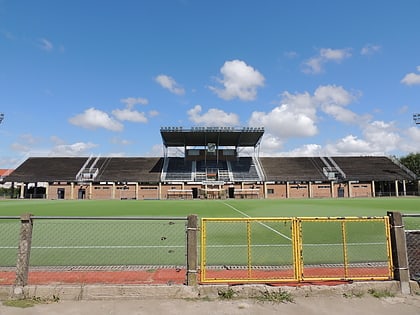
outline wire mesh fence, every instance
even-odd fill
[[[30,267],[53,266],[71,266],[75,267],[96,266],[110,267],[115,266],[142,266],[146,265],[159,266],[184,266],[186,261],[185,254],[186,243],[185,236],[185,218],[152,219],[128,218],[109,219],[99,218],[75,218],[59,219],[34,217],[35,222],[33,231]]]
[[[201,245],[201,279],[202,283],[209,282],[244,281],[250,282],[267,280],[271,282],[294,279],[294,257],[292,241],[293,237],[292,218],[279,218],[271,219],[263,218],[241,219],[210,219],[202,219],[201,229],[202,240]]]
[[[376,279],[380,280],[391,279],[393,274],[389,230],[389,221],[387,216],[376,218],[286,218],[202,219],[201,260],[201,282],[206,283],[229,282],[278,282],[324,280],[353,280]]]
[[[420,282],[420,214],[403,214],[403,223],[405,231],[407,251],[408,263],[410,278],[413,280]]]
[[[361,279],[390,279],[392,275],[392,263],[389,232],[389,224],[387,216],[377,218],[304,218],[298,219],[300,231],[301,273],[302,280],[345,280],[350,279],[354,280]]]
[[[20,217],[0,217],[0,268],[8,268],[16,266],[16,259],[19,243]]]

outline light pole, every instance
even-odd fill
[[[416,125],[420,125],[420,113],[415,113],[417,114],[413,114],[413,120]]]

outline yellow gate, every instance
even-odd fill
[[[337,218],[201,218],[201,253],[200,276],[201,283],[270,283],[338,280],[391,280],[393,276],[388,217]]]

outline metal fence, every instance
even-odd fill
[[[0,269],[4,271],[11,270],[16,270],[16,282],[22,285],[31,284],[31,278],[27,276],[35,271],[82,271],[155,270],[162,269],[187,270],[187,217],[68,217],[25,216],[21,217],[0,217]],[[45,273],[40,275],[46,277]]]
[[[393,270],[389,230],[389,218],[385,217],[353,218],[246,218],[236,219],[214,218],[202,218],[201,223],[201,275],[200,279],[202,283],[240,283],[263,282],[268,283],[283,282],[337,280],[382,280],[393,279]]]
[[[410,278],[415,281],[420,282],[420,214],[402,214],[404,228],[405,232],[407,251],[408,265]]]

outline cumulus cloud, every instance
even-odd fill
[[[332,61],[333,62],[339,63],[343,60],[347,58],[351,57],[351,52],[349,48],[341,49],[322,48],[319,50],[319,54],[307,60],[303,64],[303,72],[310,74],[318,74],[324,71],[325,64]]]
[[[168,90],[172,93],[178,95],[183,95],[185,94],[185,90],[171,77],[166,75],[160,74],[162,75],[158,75],[155,79],[156,82],[164,88]]]
[[[334,144],[330,144],[326,145],[326,150],[325,148],[326,155],[373,155],[382,154],[384,151],[377,151],[377,147],[372,145],[370,142],[363,139],[360,139],[356,136],[352,135],[348,135],[340,139]]]
[[[381,50],[381,46],[372,44],[367,44],[361,49],[360,54],[363,55],[372,55],[380,51]]]
[[[245,101],[251,101],[256,99],[257,95],[257,88],[264,86],[265,78],[259,71],[248,65],[244,61],[238,60],[233,60],[231,61],[226,61],[220,70],[222,77],[217,79],[218,82],[224,86],[221,88],[210,86],[209,88],[221,98],[225,100],[230,100],[236,98]]]
[[[222,127],[229,126],[235,126],[239,124],[239,115],[232,113],[227,113],[219,109],[213,108],[209,109],[206,113],[202,113],[202,108],[199,104],[194,107],[187,112],[190,121],[191,121],[198,125],[203,126],[218,126]]]
[[[69,121],[72,124],[84,128],[89,129],[93,129],[102,128],[113,131],[123,131],[123,125],[119,122],[111,117],[106,113],[100,110],[93,108],[89,108],[82,113],[70,118]]]
[[[93,148],[97,147],[97,145],[90,142],[75,142],[77,143],[69,144],[61,144],[54,146],[49,154],[49,156],[81,156],[89,154],[89,151]]]
[[[406,85],[420,85],[420,73],[416,73],[412,72],[405,75],[401,82],[402,83]],[[420,72],[420,66],[418,66],[417,69],[418,72]]]
[[[123,121],[146,123],[148,120],[146,116],[145,117],[145,113],[129,109],[130,108],[126,108],[124,109],[117,109],[112,111],[112,113],[118,120]]]
[[[147,105],[148,104],[148,100],[144,98],[139,98],[129,97],[127,98],[119,100],[121,101],[121,102],[126,104],[127,108],[132,108],[136,105],[139,104],[143,105]]]
[[[318,87],[312,95],[307,92],[293,94],[287,91],[282,93],[282,98],[280,104],[268,112],[253,112],[251,116],[249,124],[252,126],[264,126],[267,131],[271,133],[273,137],[284,139],[300,137],[310,137],[316,135],[319,131],[317,125],[319,111],[326,113],[338,121],[353,123],[359,122],[360,118],[357,114],[348,109],[344,108],[353,102],[358,96],[347,91],[340,86],[328,85]]]
[[[318,132],[314,119],[307,115],[294,109],[292,105],[287,104],[283,104],[266,113],[262,112],[253,112],[250,119],[250,126],[263,126],[274,135],[281,138],[308,137],[316,135]]]

